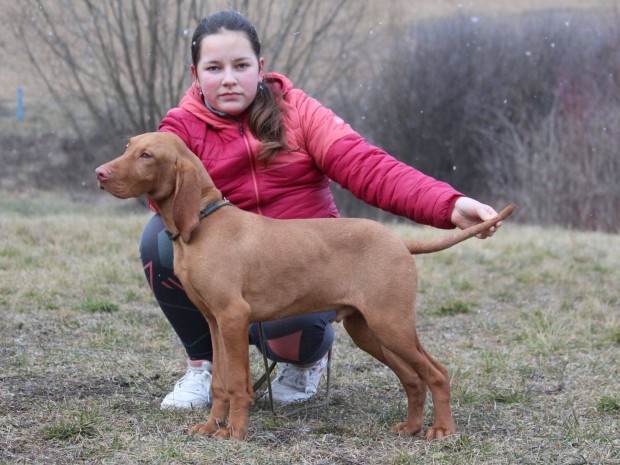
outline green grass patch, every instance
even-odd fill
[[[497,387],[492,390],[491,397],[494,401],[506,404],[513,404],[526,402],[530,398],[530,393],[526,390],[519,388],[499,388]]]
[[[618,398],[607,396],[603,396],[599,401],[597,405],[597,410],[601,412],[620,412],[620,399]]]
[[[87,438],[92,438],[97,436],[96,424],[97,416],[91,412],[79,412],[68,419],[63,419],[59,420],[54,424],[43,429],[43,438],[47,440],[68,441],[74,441]]]
[[[87,298],[82,301],[76,305],[76,310],[89,313],[113,313],[119,311],[120,307],[116,303],[106,299]]]
[[[474,307],[472,303],[458,300],[442,305],[437,309],[436,314],[440,316],[452,316],[464,314],[469,314],[474,312]]]

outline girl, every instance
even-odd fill
[[[237,12],[225,11],[204,18],[193,34],[191,49],[193,82],[177,108],[170,110],[158,130],[176,133],[202,162],[218,188],[237,207],[273,218],[339,217],[329,186],[332,179],[367,203],[420,223],[442,228],[465,228],[496,216],[495,210],[457,192],[453,188],[401,163],[380,149],[371,145],[339,117],[293,85],[285,76],[264,71],[265,65],[257,32],[247,19]],[[184,346],[188,356],[188,371],[163,400],[161,408],[200,408],[210,403],[212,346],[207,322],[185,294],[172,270],[172,246],[156,213],[145,228],[141,243],[141,254],[146,275],[159,304]],[[327,362],[326,356],[335,336],[332,327],[333,311],[264,323],[268,358],[284,363],[272,384],[274,402],[283,403],[306,400],[314,395]],[[257,325],[251,325],[249,342],[258,346]],[[498,223],[479,238],[493,235]]]

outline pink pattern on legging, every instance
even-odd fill
[[[279,357],[286,360],[295,361],[300,361],[300,347],[302,331],[301,330],[294,333],[274,339],[267,340],[267,344],[270,350]]]

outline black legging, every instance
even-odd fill
[[[164,231],[164,225],[159,215],[154,215],[145,226],[140,245],[140,252],[147,280],[162,310],[183,344],[190,360],[212,360],[212,344],[207,322],[195,305],[189,300],[173,271],[173,250],[172,243]],[[300,364],[309,364],[318,361],[327,353],[333,342],[334,332],[331,324],[336,314],[332,311],[266,322],[263,325],[266,339],[267,355],[271,360]],[[257,324],[250,324],[249,343],[260,348]]]

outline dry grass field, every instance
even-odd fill
[[[418,330],[425,347],[449,368],[452,378],[454,411],[459,433],[439,442],[389,435],[388,426],[404,417],[405,400],[400,386],[391,372],[353,345],[341,326],[337,324],[331,404],[327,410],[308,410],[288,417],[283,407],[274,418],[265,404],[252,406],[249,440],[237,444],[187,436],[188,427],[205,417],[207,412],[163,412],[158,402],[184,370],[183,352],[161,312],[156,307],[142,273],[138,252],[139,235],[149,214],[133,205],[100,195],[95,201],[78,202],[59,195],[30,193],[17,196],[3,195],[0,199],[0,357],[0,464],[396,464],[608,464],[620,464],[620,289],[620,236],[519,226],[509,221],[491,241],[471,240],[444,252],[416,258],[420,271]],[[401,236],[433,236],[442,232],[428,228],[394,226]],[[254,376],[258,376],[259,362],[254,349]]]

